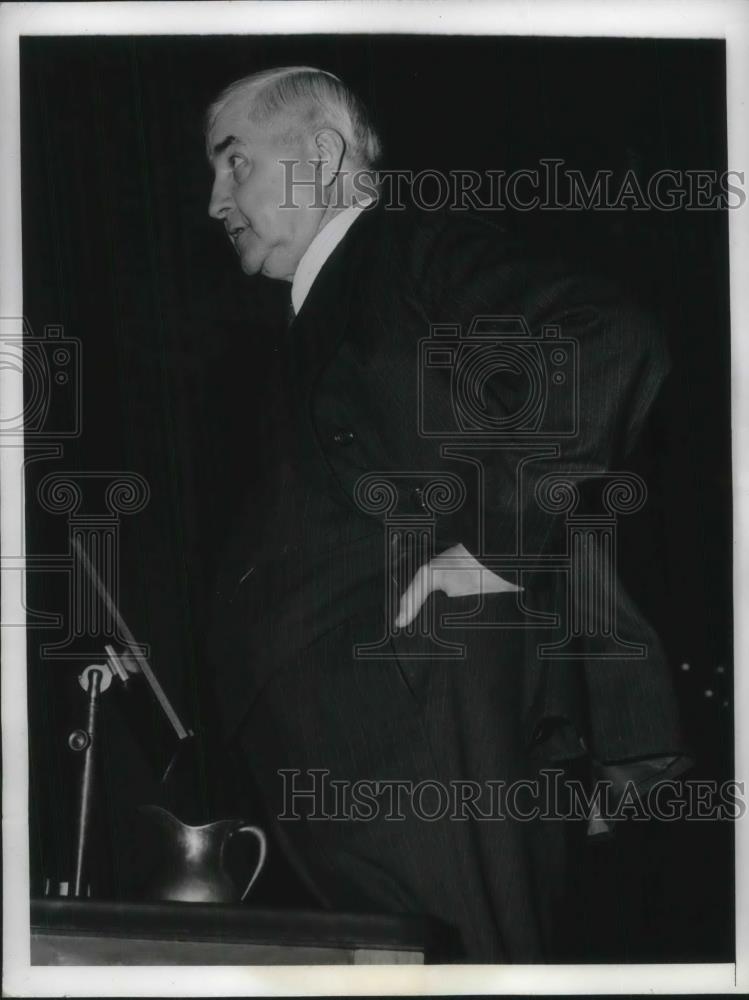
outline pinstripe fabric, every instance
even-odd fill
[[[327,768],[337,780],[513,781],[579,756],[581,734],[598,760],[613,761],[683,750],[668,671],[656,636],[622,589],[617,602],[624,636],[649,645],[646,661],[607,660],[588,665],[538,659],[538,643],[560,637],[541,627],[452,630],[448,638],[465,642],[465,660],[412,659],[417,639],[393,638],[390,658],[364,661],[352,657],[353,645],[382,638],[388,599],[383,524],[353,502],[354,485],[363,472],[448,470],[464,479],[468,499],[461,511],[437,520],[437,550],[460,541],[476,553],[479,525],[491,553],[513,553],[518,545],[516,509],[521,503],[525,551],[554,551],[561,525],[512,491],[516,481],[509,453],[494,450],[486,461],[486,503],[481,505],[467,463],[441,456],[438,444],[417,432],[418,344],[434,322],[468,324],[477,313],[523,314],[533,330],[552,321],[580,343],[581,430],[556,459],[537,462],[531,474],[620,468],[669,366],[661,338],[646,316],[621,303],[611,289],[529,260],[525,251],[491,226],[449,216],[385,213],[375,208],[358,220],[323,268],[285,339],[286,396],[279,396],[275,470],[258,513],[233,542],[218,595],[217,672],[227,731],[236,733],[274,814],[282,811],[280,768]],[[538,962],[557,955],[567,847],[578,832],[572,823],[474,820],[427,822],[412,815],[403,821],[286,821],[283,834],[328,905],[427,913],[455,927],[463,958],[474,961]],[[488,624],[498,612],[519,614],[527,626],[533,614],[563,615],[565,596],[562,574],[527,574],[523,596],[494,595],[476,620]],[[454,421],[449,384],[430,400],[435,420]],[[508,379],[493,405],[511,408],[521,388]],[[470,609],[472,600],[434,596],[436,610]],[[551,399],[545,418],[561,420]]]
[[[323,768],[337,781],[422,782],[506,782],[537,777],[539,767],[554,763],[528,755],[521,739],[522,651],[496,665],[491,632],[461,636],[471,644],[466,661],[353,661],[350,643],[376,634],[383,621],[361,616],[307,649],[304,662],[271,678],[242,728],[242,746],[248,760],[253,761],[272,815],[290,811],[278,769],[299,769],[298,789],[313,789],[312,771]],[[278,821],[324,901],[334,908],[428,914],[455,929],[457,959],[476,962],[538,962],[555,957],[561,927],[558,919],[566,886],[565,858],[568,843],[579,831],[567,822],[513,822],[500,818],[427,820],[409,808],[407,793],[403,799],[403,820],[387,819],[392,797],[387,790],[375,797],[382,813],[376,818],[349,822],[339,819],[286,820]],[[294,808],[304,817],[311,804],[301,797]],[[426,813],[437,809],[436,801],[427,796],[422,804]],[[486,797],[478,805],[482,816],[491,811]],[[335,815],[333,795],[320,796]],[[448,599],[436,597],[438,607]]]

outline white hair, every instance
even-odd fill
[[[218,116],[228,104],[236,98],[246,98],[248,119],[263,124],[280,115],[289,115],[302,129],[310,131],[325,127],[333,127],[344,137],[350,158],[359,166],[374,167],[381,154],[381,143],[364,105],[339,78],[326,71],[310,67],[281,67],[260,72],[243,78],[227,86],[208,108],[205,118],[205,132],[207,136]]]

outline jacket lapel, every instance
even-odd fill
[[[353,298],[360,283],[367,248],[381,208],[377,204],[364,212],[348,231],[320,270],[300,311],[287,330],[287,347],[289,359],[299,388],[309,393],[322,371],[335,354],[346,335]]]

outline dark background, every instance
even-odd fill
[[[47,472],[128,470],[144,476],[152,495],[144,511],[121,520],[120,607],[186,722],[197,732],[165,783],[159,780],[175,746],[143,688],[104,695],[105,744],[92,883],[98,896],[132,895],[143,876],[144,841],[135,810],[138,803],[162,802],[190,823],[243,813],[262,820],[262,808],[238,762],[225,753],[215,721],[206,635],[214,568],[232,516],[252,510],[254,487],[262,473],[264,416],[275,403],[273,343],[282,317],[279,287],[242,276],[224,235],[206,214],[212,175],[203,155],[202,112],[213,96],[234,78],[273,65],[317,65],[341,75],[367,102],[384,136],[387,168],[472,170],[534,168],[540,157],[562,157],[589,179],[597,169],[636,170],[643,181],[657,169],[726,169],[724,44],[704,41],[332,36],[328,38],[26,38],[21,41],[24,312],[37,337],[52,322],[82,341],[83,434],[65,445],[63,458],[30,464],[27,477],[28,552],[64,553],[67,545],[66,518],[43,513],[34,495]],[[730,375],[726,212],[532,212],[512,221],[556,252],[573,254],[616,276],[660,317],[668,336],[675,369],[654,413],[650,443],[632,460],[651,488],[648,508],[621,524],[622,573],[664,638],[697,764],[690,777],[722,779],[732,774]],[[733,833],[728,823],[648,824],[620,831],[614,844],[593,850],[573,889],[581,960],[731,960],[733,952]],[[86,661],[42,659],[38,647],[62,634],[34,629],[29,636],[32,892],[71,876],[77,758],[66,748],[67,732],[84,721],[85,698],[75,678]],[[273,905],[311,905],[276,851],[252,898]],[[28,580],[30,608],[65,612],[63,576],[35,573]],[[66,404],[53,397],[50,427]]]

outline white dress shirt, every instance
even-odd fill
[[[295,316],[298,314],[316,278],[327,259],[343,238],[345,234],[361,213],[374,199],[366,198],[360,202],[353,204],[333,217],[313,239],[300,261],[294,274],[291,291],[291,301]]]

